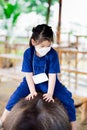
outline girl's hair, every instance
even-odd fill
[[[30,39],[29,45],[32,46],[31,39],[33,39],[38,42],[35,44],[39,44],[44,41],[47,40],[51,42],[53,42],[53,32],[51,27],[45,24],[40,24],[42,25],[38,25],[35,27],[33,27],[32,31],[32,35]]]

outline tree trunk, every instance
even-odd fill
[[[59,11],[58,24],[57,37],[57,43],[60,44],[60,40],[61,28],[61,18],[62,6],[62,0],[59,0]]]
[[[8,53],[8,36],[6,36],[5,39],[5,53]]]
[[[46,24],[48,24],[50,15],[50,9],[52,0],[48,0],[48,5],[46,18]]]

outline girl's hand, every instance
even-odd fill
[[[37,97],[37,92],[33,92],[35,93],[30,93],[29,95],[25,97],[26,100],[30,100],[34,98],[36,95]]]
[[[54,102],[54,100],[51,94],[47,93],[45,94],[43,94],[43,100],[44,100],[48,102],[52,102],[50,101]]]

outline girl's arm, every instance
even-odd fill
[[[30,73],[25,73],[26,78],[27,82],[30,92],[30,94],[25,98],[28,100],[30,100],[32,98],[33,100],[33,97],[37,95],[37,92],[36,92],[34,83],[32,78],[33,74],[32,72]]]
[[[49,93],[52,97],[53,95],[55,86],[56,78],[56,74],[49,74],[49,78],[48,87],[48,92],[46,93]]]
[[[56,74],[55,73],[53,74],[49,74],[49,80],[48,85],[48,89],[47,93],[43,95],[43,99],[44,99],[49,102],[52,101],[54,101],[53,98],[54,91],[56,79]]]

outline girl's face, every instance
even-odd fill
[[[32,38],[32,44],[35,48],[36,52],[36,56],[37,55],[40,57],[44,56],[50,51],[51,47],[51,42],[47,40],[44,41],[38,44],[37,45],[37,41],[36,43]]]
[[[32,39],[32,45],[39,48],[47,47],[51,46],[51,42],[47,40],[44,41],[38,44],[37,43],[36,41]]]

